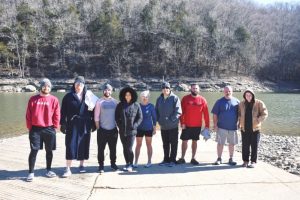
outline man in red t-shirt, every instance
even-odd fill
[[[51,169],[53,155],[52,151],[56,149],[56,129],[58,129],[60,120],[60,110],[59,103],[58,99],[54,96],[50,94],[51,89],[52,85],[49,79],[44,78],[40,83],[40,94],[31,97],[29,100],[26,113],[26,124],[29,131],[29,136],[31,152],[30,152],[28,161],[29,163],[29,174],[27,178],[27,181],[31,182],[34,178],[34,168],[37,154],[39,149],[43,149],[43,143],[45,144],[46,156],[47,171],[46,176],[50,178],[57,176]]]
[[[185,163],[185,159],[184,159],[187,148],[187,144],[188,140],[192,140],[192,155],[191,164],[196,165],[200,163],[195,159],[195,155],[197,150],[197,141],[199,140],[199,136],[201,131],[202,123],[202,115],[204,118],[205,124],[205,128],[209,129],[210,124],[208,108],[206,99],[199,94],[200,92],[199,85],[195,84],[191,84],[191,94],[184,96],[181,102],[182,110],[182,114],[180,120],[182,129],[182,133],[180,138],[182,141],[182,153],[181,158],[176,162],[179,164]]]

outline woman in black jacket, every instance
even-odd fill
[[[123,146],[123,151],[126,163],[125,171],[132,171],[134,155],[133,152],[133,146],[137,132],[137,128],[142,121],[143,117],[142,116],[142,112],[139,103],[136,102],[138,97],[136,91],[130,87],[126,87],[121,90],[119,95],[120,103],[117,105],[115,113],[115,118],[117,125],[119,129],[120,138]]]

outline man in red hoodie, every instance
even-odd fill
[[[195,84],[191,84],[191,94],[184,96],[181,102],[182,110],[182,114],[180,120],[182,129],[182,133],[180,138],[182,141],[182,154],[181,158],[176,162],[179,164],[185,164],[185,159],[184,159],[187,148],[187,144],[188,140],[192,140],[192,155],[191,164],[196,165],[200,163],[195,159],[195,155],[197,150],[197,141],[199,140],[199,136],[201,131],[202,123],[202,118],[204,117],[205,124],[205,128],[209,129],[210,124],[208,108],[206,99],[199,94],[200,92],[199,85]]]
[[[52,85],[49,79],[44,78],[40,83],[40,92],[38,95],[32,96],[29,100],[26,113],[26,124],[29,131],[29,136],[31,152],[30,152],[28,161],[29,163],[29,174],[26,180],[30,182],[34,179],[34,168],[37,154],[39,149],[43,149],[43,142],[45,145],[46,155],[46,159],[47,171],[46,176],[50,178],[57,176],[51,169],[53,155],[52,151],[56,149],[56,129],[58,129],[60,120],[60,110],[59,103],[58,99],[54,96],[50,94],[51,89]]]

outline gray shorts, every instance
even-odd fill
[[[227,143],[235,145],[238,144],[238,137],[237,130],[229,130],[218,128],[217,134],[216,137],[216,142],[219,144],[225,145],[225,144],[227,140]]]

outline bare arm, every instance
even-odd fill
[[[218,126],[217,127],[218,120],[218,116],[215,114],[213,114],[213,121],[214,127],[213,127],[215,132],[216,130],[217,132]]]

